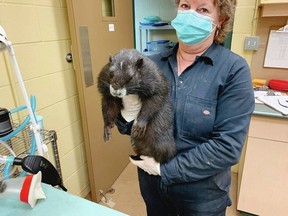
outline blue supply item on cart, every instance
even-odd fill
[[[151,15],[153,16],[148,16],[144,17],[144,21],[145,20],[149,22],[157,22],[161,21],[161,18],[159,16],[155,16]]]
[[[169,49],[170,41],[168,40],[158,40],[156,41],[151,41],[146,43],[148,53],[149,52],[160,52],[166,50],[168,47]]]
[[[152,24],[152,26],[156,27],[168,25],[170,23],[163,21],[159,21],[161,22],[156,22]]]
[[[142,21],[144,22],[140,22],[139,21],[140,25],[145,26],[151,26],[155,27],[164,26],[169,24],[169,22],[163,21],[156,22]]]
[[[160,17],[156,16],[146,16],[145,18],[144,16],[144,21],[138,22],[141,24],[139,25],[146,26],[154,26],[154,27],[167,25],[170,23],[166,21],[163,21]]]

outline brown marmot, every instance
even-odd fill
[[[114,56],[109,58],[109,62],[102,69],[98,77],[98,89],[102,96],[102,110],[104,122],[104,141],[108,141],[111,137],[111,128],[114,127],[116,119],[123,107],[122,98],[128,95],[138,95],[142,105],[132,127],[131,134],[131,143],[136,154],[153,157],[156,161],[162,163],[167,161],[173,157],[176,151],[175,142],[173,135],[173,118],[171,100],[169,94],[169,84],[167,79],[163,73],[153,61],[141,53],[134,49],[122,49]]]

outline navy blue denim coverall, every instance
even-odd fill
[[[239,160],[241,152],[246,136],[254,106],[254,96],[249,67],[244,59],[220,45],[214,44],[201,56],[197,57],[194,63],[190,66],[178,77],[176,53],[178,48],[178,43],[174,48],[150,57],[165,74],[170,82],[170,92],[173,103],[174,113],[174,133],[177,149],[177,155],[170,161],[160,166],[161,176],[150,176],[142,170],[138,169],[139,182],[142,195],[147,207],[147,212],[149,216],[179,215],[183,216],[194,215],[208,216],[225,215],[225,208],[231,204],[229,192],[231,177],[230,169],[232,165],[236,164]],[[125,124],[119,120],[117,125],[120,132],[130,134],[131,122]]]

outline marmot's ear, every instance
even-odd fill
[[[109,58],[109,63],[113,62],[112,61],[112,55],[110,53]]]
[[[136,62],[136,68],[138,69],[142,67],[143,63],[143,58],[139,58]]]

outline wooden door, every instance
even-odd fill
[[[99,194],[99,190],[105,191],[110,187],[120,174],[128,163],[128,155],[132,153],[132,150],[128,136],[120,135],[115,127],[112,132],[112,140],[106,143],[103,140],[103,124],[101,109],[101,99],[97,89],[97,78],[101,69],[108,61],[109,55],[113,55],[122,48],[134,48],[133,17],[133,7],[132,0],[87,0],[83,1],[77,0],[66,0],[67,5],[69,24],[71,34],[73,62],[76,75],[79,97],[80,106],[87,160],[91,193],[93,201],[99,201],[101,197]]]

